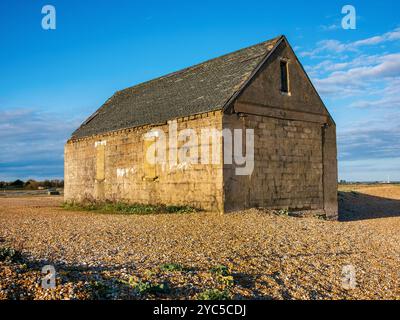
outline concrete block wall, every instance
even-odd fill
[[[323,181],[322,127],[316,123],[278,119],[254,115],[248,115],[241,117],[235,115],[226,115],[223,122],[225,128],[241,128],[254,129],[254,143],[255,149],[254,154],[255,164],[253,174],[249,176],[235,176],[235,164],[224,166],[224,179],[225,211],[231,211],[254,207],[302,209],[310,209],[315,210],[324,208]]]

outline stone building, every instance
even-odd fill
[[[337,218],[337,165],[336,128],[333,120],[285,37],[282,36],[117,92],[76,130],[65,146],[65,201],[100,200],[158,204],[189,205],[201,209],[224,212],[228,212],[252,207],[281,208],[300,210],[315,210],[323,212],[331,219]],[[243,175],[236,173],[243,163],[225,161],[227,141],[219,136],[216,148],[213,138],[189,145],[180,139],[176,145],[169,144],[166,148],[166,161],[185,143],[185,152],[200,158],[198,149],[215,151],[220,161],[210,163],[205,161],[156,163],[148,161],[147,153],[158,137],[154,134],[154,141],[144,137],[150,132],[164,132],[167,140],[177,132],[172,132],[174,126],[177,131],[188,130],[201,131],[209,127],[218,132],[240,129],[252,132],[254,156],[248,159],[253,167],[249,174]],[[249,143],[243,134],[242,150],[246,148]]]

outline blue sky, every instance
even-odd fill
[[[396,1],[287,1],[285,5],[278,1],[98,1],[65,1],[1,0],[0,6],[0,180],[36,178],[63,178],[63,145],[74,129],[116,91],[150,79],[282,34],[287,36],[337,123],[339,148],[339,175],[341,179],[358,180],[400,180],[400,94],[400,3]],[[348,3],[357,9],[357,30],[341,29],[342,7]],[[42,6],[50,4],[56,8],[57,20],[56,30],[45,30],[41,28]]]

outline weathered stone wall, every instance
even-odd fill
[[[323,172],[324,176],[323,180],[324,186],[324,208],[326,215],[329,219],[336,220],[338,217],[338,180],[337,157],[337,149],[336,126],[330,118],[327,124],[323,130]]]
[[[322,135],[322,127],[316,123],[279,119],[254,115],[247,115],[243,117],[232,115],[224,117],[224,126],[230,128],[241,128],[254,129],[254,172],[249,176],[236,176],[235,171],[236,165],[224,165],[224,186],[226,206],[226,211],[255,207],[302,209],[323,209],[323,190]]]
[[[156,179],[148,179],[146,170],[144,134],[150,131],[151,127],[142,127],[68,142],[65,147],[65,201],[81,201],[86,199],[174,205],[188,205],[206,210],[223,211],[223,199],[222,164],[198,164],[178,163],[170,168],[169,164],[155,166],[155,173]],[[177,123],[178,131],[189,128],[197,131],[206,128],[222,129],[222,116],[220,112],[213,112],[202,115],[179,119]],[[104,179],[95,179],[102,178],[99,160],[102,158],[101,149],[104,148]],[[166,124],[155,128],[163,130],[168,137],[170,127]],[[222,147],[218,149],[219,157],[222,153]],[[198,150],[199,158],[202,152]],[[179,143],[179,147],[185,142]]]
[[[235,165],[224,165],[224,184],[225,210],[229,211],[258,206],[273,208],[312,209],[324,211],[328,218],[337,219],[337,166],[336,129],[334,123],[291,48],[284,40],[237,98],[231,112],[223,116],[223,128],[243,128],[254,129],[255,141],[255,166],[253,174],[247,177],[234,175]],[[281,59],[288,62],[289,78],[289,93],[281,93],[280,64]]]

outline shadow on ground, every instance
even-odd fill
[[[361,220],[394,217],[400,217],[400,200],[379,197],[361,193],[352,191],[352,192],[338,192],[339,212],[339,221],[356,221]]]
[[[2,269],[8,269],[7,281],[0,282],[0,286],[6,293],[6,299],[10,300],[53,299],[71,299],[69,288],[73,288],[73,299],[106,300],[122,299],[127,300],[159,299],[163,300],[195,298],[198,294],[207,292],[209,285],[193,284],[198,278],[198,274],[205,270],[195,269],[186,269],[178,273],[162,271],[157,267],[151,270],[137,271],[134,265],[102,266],[84,266],[71,264],[57,263],[47,260],[36,260],[19,253],[12,260],[0,261],[0,281],[2,273]],[[41,283],[44,276],[41,272],[42,267],[47,265],[53,266],[56,271],[56,288],[47,290],[41,288]],[[135,286],[128,279],[122,280],[122,273],[134,276]],[[255,291],[254,298],[259,299],[271,299],[271,297],[262,295]],[[237,294],[230,296],[236,299],[246,299],[246,297]],[[150,271],[152,275],[146,275],[146,271]],[[243,274],[249,280],[251,276]],[[179,281],[171,281],[171,278],[176,280],[177,276]],[[0,300],[5,297],[0,295]]]
[[[203,272],[209,274],[209,270],[190,268],[177,273],[160,271],[156,266],[153,270],[154,276],[144,282],[151,284],[163,284],[166,290],[160,290],[155,287],[147,287],[142,283],[140,290],[133,288],[129,282],[119,281],[122,269],[126,273],[135,275],[137,279],[144,275],[144,271],[137,273],[134,266],[130,265],[108,266],[83,266],[71,264],[57,263],[47,260],[35,260],[20,254],[11,261],[3,262],[3,268],[9,269],[8,281],[0,283],[7,293],[6,300],[18,300],[43,299],[47,297],[56,300],[70,298],[67,289],[73,287],[74,297],[71,299],[110,300],[118,299],[131,300],[156,299],[166,300],[175,299],[195,299],[198,294],[213,291],[217,283],[212,284],[207,281],[199,284],[199,275]],[[284,299],[293,299],[292,295],[280,273],[276,272],[268,274],[235,273],[231,274],[234,282],[226,287],[227,299],[244,300],[250,299],[255,300],[271,300],[277,298],[258,289],[260,286],[266,288],[277,287],[277,293]],[[46,290],[41,288],[41,281],[43,277],[41,270],[44,265],[53,265],[56,271],[57,285],[55,289]],[[308,286],[303,289],[309,292],[309,299],[315,299],[324,297],[323,290],[309,290]],[[251,294],[241,294],[242,290],[251,290]],[[218,298],[214,297],[212,299],[225,299],[220,294]],[[0,276],[2,267],[0,260]],[[226,291],[218,289],[220,293]],[[218,274],[213,276],[218,278]]]

